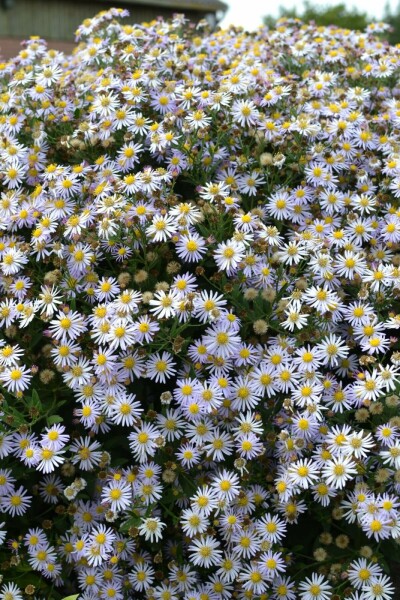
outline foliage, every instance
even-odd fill
[[[386,2],[384,10],[384,14],[383,18],[384,22],[389,24],[391,26],[391,30],[386,34],[388,41],[392,44],[396,44],[400,43],[400,4],[399,2],[395,11],[392,10],[390,4]]]
[[[348,8],[345,3],[340,3],[333,5],[317,5],[306,0],[301,11],[296,8],[279,7],[279,15],[277,18],[270,16],[265,16],[263,20],[264,24],[273,28],[279,18],[297,18],[304,22],[314,22],[320,26],[329,26],[334,25],[341,28],[363,31],[373,20],[366,12],[355,8]],[[383,34],[383,37],[388,40],[390,44],[396,44],[400,42],[400,2],[394,12],[390,5],[387,1],[384,8],[383,21],[390,25],[390,29]]]
[[[363,31],[371,21],[366,12],[355,8],[350,8],[344,3],[340,3],[333,5],[320,5],[312,3],[306,0],[302,11],[300,12],[296,7],[292,8],[279,7],[279,18],[297,18],[305,22],[314,22],[320,26],[326,26],[335,25],[342,28]],[[264,18],[264,23],[269,26],[273,27],[276,20],[275,18],[268,16]]]
[[[361,32],[284,20],[274,29],[248,33],[235,29],[210,33],[205,24],[192,25],[181,15],[133,27],[119,22],[128,12],[113,8],[85,21],[77,30],[77,46],[71,57],[48,49],[43,39],[31,38],[16,58],[0,65],[0,375],[2,410],[0,428],[0,600],[42,599],[125,600],[145,597],[149,600],[377,600],[394,598],[388,560],[400,561],[400,419],[398,415],[400,383],[400,98],[400,49],[381,42],[382,23]]]

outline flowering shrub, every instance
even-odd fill
[[[118,23],[127,11],[112,9],[84,22],[77,32],[78,46],[71,57],[47,49],[44,40],[31,39],[15,59],[1,65],[0,126],[0,299],[2,412],[0,451],[1,574],[0,600],[59,599],[71,592],[81,599],[242,600],[387,600],[394,597],[387,560],[400,560],[400,419],[398,415],[400,347],[396,332],[400,325],[400,90],[398,86],[400,50],[378,40],[384,25],[374,25],[364,33],[305,25],[293,19],[251,34],[233,29],[213,33],[187,24],[182,16],[133,27]]]

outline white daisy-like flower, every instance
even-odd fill
[[[241,242],[237,242],[233,240],[219,244],[214,253],[214,259],[219,269],[225,270],[229,276],[234,273],[245,256],[245,245]]]
[[[110,344],[110,349],[115,349],[119,348],[125,350],[133,346],[136,340],[136,334],[134,325],[128,318],[120,318],[113,321],[105,336],[105,340]]]
[[[370,372],[366,372],[360,374],[358,382],[354,386],[354,391],[355,397],[359,400],[360,404],[366,400],[375,400],[384,394],[384,385],[381,378],[379,378],[378,372],[375,368]]]
[[[13,518],[15,515],[20,516],[26,513],[27,510],[31,503],[32,497],[27,494],[27,490],[21,486],[17,489],[14,488],[7,493],[2,496],[0,504],[3,512],[11,513],[10,514]]]
[[[267,513],[257,521],[256,526],[258,532],[261,537],[267,541],[272,543],[276,543],[280,541],[284,536],[286,532],[286,524],[278,516]]]
[[[254,103],[250,100],[238,100],[232,104],[231,114],[234,120],[242,126],[246,126],[253,125],[257,122],[259,116],[258,111]]]
[[[396,469],[400,469],[400,441],[396,440],[388,444],[386,448],[378,453],[383,458],[383,463],[395,468]]]
[[[224,469],[219,475],[215,477],[211,483],[211,488],[217,492],[219,498],[226,501],[231,502],[234,498],[238,496],[240,491],[239,482],[238,476],[234,473]]]
[[[165,526],[165,523],[162,523],[159,518],[155,517],[144,519],[139,527],[139,533],[144,536],[146,541],[150,540],[150,542],[156,541],[157,543],[163,537],[162,530]]]
[[[373,563],[369,562],[364,558],[360,558],[356,560],[351,562],[348,569],[348,574],[349,580],[353,586],[357,589],[362,589],[362,587],[370,582],[372,577],[381,575],[382,571],[378,564]]]
[[[320,359],[321,363],[325,365],[332,366],[337,366],[339,360],[348,356],[349,348],[344,342],[341,338],[333,334],[331,334],[316,346],[317,350],[317,358]]]
[[[19,272],[22,268],[29,260],[27,255],[21,250],[17,248],[13,247],[7,249],[2,255],[0,267],[4,275],[8,276],[10,275],[14,275]]]
[[[15,583],[11,582],[12,583],[5,584],[1,587],[0,592],[0,600],[23,600],[23,595],[19,587]]]
[[[308,578],[304,581],[299,584],[299,592],[301,600],[328,600],[332,597],[331,587],[329,583],[325,580],[323,576],[313,573],[310,578]]]
[[[152,224],[147,228],[146,232],[147,234],[153,242],[167,241],[171,237],[176,230],[176,222],[174,217],[170,216],[155,215],[152,220]]]
[[[223,325],[216,325],[207,329],[203,338],[203,342],[209,353],[221,358],[228,358],[240,348],[241,339],[237,332],[226,324]]]
[[[139,591],[146,590],[153,584],[155,571],[149,564],[145,563],[140,563],[135,565],[132,570],[129,574],[129,580],[133,587],[135,591]]]
[[[20,393],[26,390],[29,386],[32,376],[29,370],[24,366],[15,365],[5,369],[0,375],[0,381],[7,390],[12,393]]]
[[[284,560],[281,553],[270,550],[270,551],[261,554],[257,563],[257,564],[267,580],[274,580],[277,576],[285,572],[286,568]]]
[[[170,353],[166,352],[162,352],[151,355],[146,363],[146,376],[158,382],[165,383],[167,379],[168,379],[174,375],[176,371],[174,362]]]
[[[176,245],[176,251],[179,257],[183,260],[189,262],[196,262],[200,261],[203,256],[207,251],[205,240],[201,236],[196,233],[191,233],[186,235],[181,235],[177,244]]]
[[[182,530],[191,538],[200,533],[204,533],[209,525],[208,518],[197,510],[193,509],[184,509],[181,514],[181,520]]]
[[[362,598],[366,600],[392,600],[395,596],[396,591],[390,579],[387,575],[381,574],[379,575],[373,575],[370,581],[362,586]]]
[[[104,487],[102,491],[102,502],[110,505],[111,510],[114,512],[127,509],[132,503],[132,495],[131,486],[126,482],[119,480],[113,480]]]
[[[150,304],[151,308],[150,311],[153,315],[159,318],[170,318],[176,315],[176,309],[180,299],[178,292],[174,290],[170,290],[167,294],[164,290],[160,290],[154,294],[154,298],[150,300]]]
[[[222,556],[222,552],[220,549],[220,543],[213,537],[209,535],[201,536],[199,539],[193,540],[189,547],[190,559],[193,564],[198,566],[208,568],[220,564]]]
[[[154,456],[157,447],[156,440],[161,437],[160,431],[154,426],[148,423],[144,423],[140,426],[135,427],[128,437],[130,443],[130,447],[135,456],[138,458],[139,462],[143,462],[150,456]]]
[[[306,459],[302,459],[291,464],[288,470],[288,475],[291,482],[295,485],[305,489],[309,487],[312,483],[318,479],[320,471],[313,461]]]
[[[85,320],[81,314],[76,311],[72,311],[64,312],[59,310],[56,318],[51,321],[49,330],[54,338],[63,342],[77,339],[82,333],[86,331],[87,327],[85,323]]]
[[[4,529],[3,529],[6,525],[6,523],[4,522],[0,522],[0,544],[3,544],[7,536],[7,531]]]
[[[337,489],[342,489],[345,485],[347,480],[352,479],[357,473],[356,464],[350,457],[346,456],[336,457],[327,461],[322,470],[322,475],[326,482]]]
[[[51,288],[47,286],[42,286],[41,291],[35,304],[36,308],[43,309],[47,317],[51,317],[57,309],[62,302],[62,293],[54,284]]]

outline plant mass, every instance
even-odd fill
[[[0,456],[0,600],[59,600],[72,593],[81,599],[216,600],[389,600],[395,597],[389,562],[400,562],[400,344],[397,332],[400,326],[400,49],[380,39],[385,24],[370,25],[364,32],[303,24],[296,19],[281,20],[275,29],[209,31],[206,24],[190,25],[182,15],[141,25],[123,25],[127,10],[111,9],[83,22],[77,32],[77,46],[70,57],[47,48],[45,41],[32,37],[14,59],[0,65],[0,377],[1,391]]]

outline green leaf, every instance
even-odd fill
[[[47,425],[50,426],[58,423],[62,423],[64,418],[59,415],[52,415],[47,418]],[[65,600],[69,600],[67,599],[62,599]]]
[[[77,600],[79,598],[79,594],[75,594],[77,595],[71,595],[62,599],[63,600]]]
[[[42,408],[42,405],[38,392],[34,389],[33,388],[32,393],[31,402],[33,406],[39,410],[43,409]]]
[[[127,531],[132,527],[137,527],[141,524],[142,520],[140,516],[136,515],[134,515],[126,521],[120,526],[120,531],[123,532]]]
[[[18,427],[21,425],[26,424],[26,420],[25,416],[7,402],[5,402],[3,406],[4,406],[4,411],[7,416],[12,416],[13,418],[12,424],[14,427]]]

